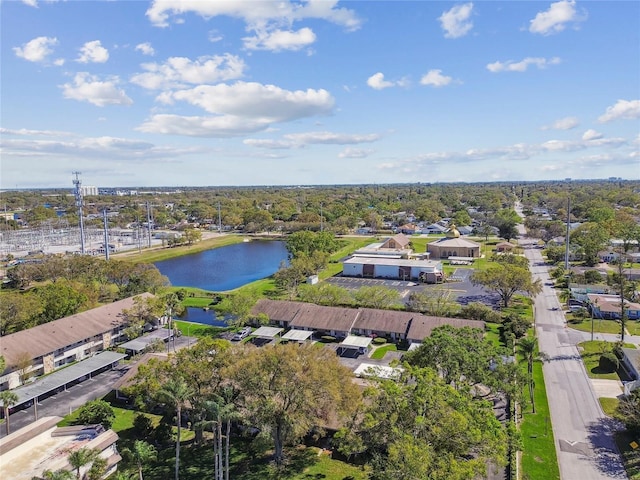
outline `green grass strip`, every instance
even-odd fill
[[[560,476],[556,453],[555,444],[541,362],[535,362],[533,373],[535,384],[534,396],[535,398],[536,414],[531,413],[531,407],[527,407],[521,425],[521,429],[523,445],[522,464],[522,480],[529,480],[543,479],[548,480],[559,480]]]

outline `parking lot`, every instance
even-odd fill
[[[443,284],[428,284],[408,281],[389,279],[381,279],[335,276],[325,280],[331,284],[352,290],[356,290],[364,286],[379,286],[396,290],[398,291],[403,299],[407,299],[410,293],[415,292],[438,288],[445,288],[451,291],[457,302],[463,305],[475,302],[480,302],[491,305],[497,305],[499,298],[495,293],[488,291],[480,286],[473,285],[469,279],[474,269],[466,268],[458,268],[448,278],[449,281]]]

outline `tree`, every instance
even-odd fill
[[[172,405],[176,410],[176,417],[177,435],[176,444],[175,467],[175,480],[179,480],[180,450],[181,434],[182,414],[182,410],[192,394],[192,391],[185,381],[180,378],[172,379],[165,383],[158,393],[158,397],[162,400]]]
[[[373,478],[377,480],[396,479],[464,480],[483,477],[489,460],[501,462],[506,452],[506,435],[504,429],[496,418],[489,403],[472,399],[468,394],[454,390],[448,385],[431,369],[408,366],[398,380],[381,380],[378,385],[370,389],[364,412],[354,417],[354,421],[342,431],[344,436],[358,436],[362,442],[349,442],[358,448],[364,448],[364,453],[372,458]]]
[[[18,402],[19,398],[17,394],[10,390],[5,390],[0,393],[0,403],[1,401],[3,406],[4,412],[4,416],[6,424],[6,435],[10,435],[10,416],[9,409]]]
[[[299,292],[300,299],[305,302],[321,305],[336,306],[352,305],[353,299],[348,289],[326,282],[322,282],[316,285],[302,285]]]
[[[109,403],[103,400],[93,400],[83,405],[78,411],[77,419],[75,423],[80,425],[95,424],[101,424],[106,429],[110,429],[115,418],[115,412]]]
[[[495,292],[500,296],[504,308],[507,308],[511,299],[516,292],[522,292],[531,296],[535,296],[542,291],[542,285],[540,279],[533,280],[529,271],[525,268],[509,264],[501,264],[499,265],[491,266],[485,270],[479,270],[474,272],[471,276],[471,282],[476,285],[481,285]]]
[[[617,408],[618,417],[622,420],[629,431],[635,434],[640,434],[640,389],[636,389],[631,391],[630,395],[623,397],[620,401]]]
[[[104,476],[107,470],[107,459],[103,457],[97,456],[94,460],[86,475],[87,480],[101,480]]]
[[[334,353],[327,349],[319,349],[309,345],[284,344],[262,349],[248,349],[229,368],[229,375],[240,390],[240,406],[246,412],[249,423],[260,428],[263,435],[270,435],[275,446],[274,460],[279,467],[285,459],[284,446],[296,441],[309,432],[311,428],[323,424],[331,418],[342,418],[352,412],[360,404],[360,390],[351,380],[352,372],[341,364]]]
[[[533,377],[533,364],[536,359],[540,358],[540,353],[539,355],[537,338],[533,337],[525,337],[520,340],[517,345],[518,350],[524,358],[527,364],[527,370],[528,384],[531,406],[532,404],[532,413],[535,413],[535,402],[534,393],[535,383]]]
[[[241,326],[239,325],[244,325],[250,320],[251,310],[256,303],[256,299],[254,295],[245,291],[238,291],[227,295],[222,299],[216,307],[216,310],[224,316],[231,319],[226,321],[232,325]]]
[[[76,478],[79,480],[81,479],[80,469],[84,466],[94,461],[98,456],[100,450],[83,447],[76,450],[69,451],[68,456],[68,461],[71,466],[76,472]]]
[[[439,316],[444,317],[453,316],[459,308],[457,304],[452,298],[452,293],[450,289],[446,288],[434,287],[435,288],[410,293],[407,303],[407,306],[410,310],[424,313],[428,315]]]
[[[41,323],[44,323],[62,318],[77,313],[80,307],[87,301],[87,297],[74,288],[68,281],[60,280],[40,287],[35,291],[42,305]]]
[[[123,449],[123,456],[133,462],[137,466],[138,472],[138,480],[143,480],[143,466],[149,462],[157,458],[157,451],[154,446],[144,441],[136,440],[134,443],[132,448]]]
[[[60,469],[55,471],[49,470],[45,470],[42,474],[42,478],[45,480],[71,480],[75,477],[69,470]]]
[[[8,292],[2,294],[2,301],[0,301],[0,336],[2,336],[35,326],[38,318],[41,315],[43,308],[37,295],[30,292]]]
[[[202,231],[191,228],[188,228],[184,230],[184,237],[188,245],[191,245],[198,242],[202,239]]]
[[[417,349],[407,353],[404,358],[411,365],[419,367],[429,367],[439,372],[446,383],[452,385],[457,389],[463,386],[471,386],[478,383],[486,383],[487,379],[490,374],[490,364],[497,359],[497,353],[492,343],[484,339],[482,330],[468,327],[458,328],[447,325],[435,328]]]
[[[584,261],[587,266],[595,266],[598,262],[598,253],[606,244],[609,239],[609,235],[606,229],[602,225],[595,223],[589,222],[581,225],[574,230],[570,235],[570,239],[571,243],[575,243],[579,246],[584,257]]]
[[[389,288],[378,286],[364,286],[355,291],[354,295],[354,299],[358,306],[379,309],[388,309],[400,303],[400,295],[398,291]]]

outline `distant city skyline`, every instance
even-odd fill
[[[80,170],[83,185],[128,188],[198,186],[309,185],[525,181],[640,178],[640,2],[615,1],[445,2],[395,1],[208,1],[184,3],[178,0],[65,2],[53,0],[0,1],[1,41],[0,189],[72,188],[72,172]]]

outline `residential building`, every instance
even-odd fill
[[[6,366],[5,371],[0,373],[0,390],[11,389],[21,385],[25,377],[35,377],[48,374],[66,365],[82,360],[111,347],[124,340],[123,330],[127,321],[122,311],[133,308],[135,296],[90,310],[1,337],[0,342],[0,354],[4,357]],[[153,295],[146,293],[137,297],[145,298]]]

